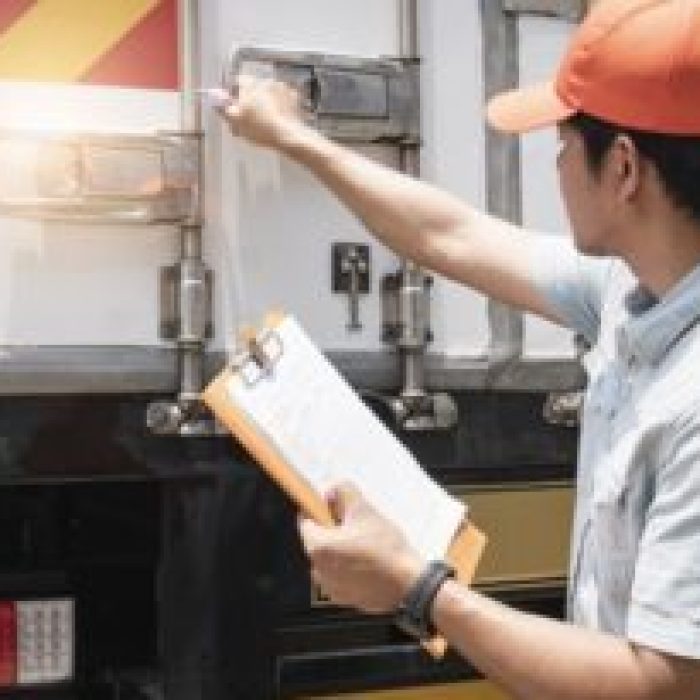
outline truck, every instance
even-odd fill
[[[586,11],[585,0],[387,0],[296,0],[127,0],[3,0],[0,20],[0,698],[187,700],[294,698],[504,698],[465,661],[450,653],[437,662],[382,617],[371,617],[331,605],[313,588],[297,535],[293,506],[203,408],[198,396],[208,380],[232,358],[241,326],[255,325],[270,307],[293,313],[323,352],[436,480],[469,503],[471,517],[490,539],[474,585],[516,607],[555,617],[563,616],[581,388],[580,343],[563,330],[500,306],[391,254],[301,168],[233,139],[199,91],[212,87],[231,88],[241,70],[289,81],[301,90],[317,128],[387,165],[432,182],[497,215],[553,235],[567,235],[555,180],[553,134],[538,134],[519,141],[489,133],[483,119],[485,99],[502,89],[549,74],[572,29]]]

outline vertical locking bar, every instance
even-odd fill
[[[202,258],[204,167],[202,148],[202,110],[197,90],[200,86],[200,0],[179,0],[181,71],[181,122],[182,130],[198,139],[198,186],[190,220],[180,227],[180,259],[168,272],[176,289],[170,294],[175,303],[175,337],[178,355],[178,393],[176,402],[154,402],[148,407],[147,422],[152,431],[164,434],[199,435],[215,431],[214,422],[203,417],[199,396],[204,386],[204,351],[208,337],[211,333],[211,275]]]
[[[504,0],[481,0],[481,17],[485,35],[483,46],[485,100],[490,99],[495,94],[517,86],[519,79],[519,60],[518,17],[513,13],[506,12]],[[521,149],[517,137],[506,136],[487,129],[486,143],[487,208],[490,213],[514,223],[520,223],[522,219],[521,188]],[[491,334],[488,353],[489,362],[498,367],[522,356],[524,333],[524,321],[521,313],[501,303],[488,300],[488,317]]]

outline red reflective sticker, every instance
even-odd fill
[[[0,601],[0,687],[15,686],[17,673],[17,628],[16,607],[14,602],[8,601]]]
[[[159,0],[158,4],[130,31],[114,46],[95,62],[93,66],[82,77],[81,82],[92,84],[152,89],[179,90],[179,72],[178,6],[176,0]]]
[[[1,35],[4,31],[33,5],[35,4],[36,0],[0,0],[0,33]]]

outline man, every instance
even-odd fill
[[[397,253],[505,302],[582,332],[593,346],[585,361],[589,377],[579,459],[578,497],[572,547],[568,623],[543,619],[509,609],[452,580],[445,566],[428,567],[350,485],[341,487],[330,497],[339,525],[328,529],[306,520],[299,525],[315,579],[336,602],[383,614],[411,606],[482,672],[514,696],[534,700],[700,698],[700,361],[700,13],[700,0],[609,0],[597,4],[577,33],[553,83],[501,96],[490,105],[489,118],[494,127],[516,133],[555,124],[560,137],[558,167],[562,191],[572,225],[574,244],[532,234],[481,213],[430,186],[395,173],[323,138],[300,120],[297,96],[283,85],[243,80],[237,102],[225,111],[235,133],[263,146],[275,148],[309,169]]]

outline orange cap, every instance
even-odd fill
[[[595,6],[574,35],[554,81],[533,87],[515,90],[497,96],[490,101],[487,113],[489,123],[498,130],[510,133],[520,133],[555,124],[581,111],[611,123],[639,130],[675,135],[700,136],[700,0],[601,0]]]

